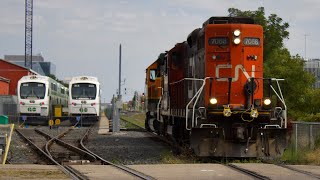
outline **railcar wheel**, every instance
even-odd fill
[[[147,131],[151,131],[151,128],[149,126],[149,116],[147,113],[145,121],[145,128]]]

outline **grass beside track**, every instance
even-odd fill
[[[320,136],[319,136],[315,138],[314,149],[304,148],[306,149],[299,149],[296,153],[294,144],[290,145],[283,155],[282,160],[283,160],[291,164],[299,164],[316,165],[320,165]]]
[[[136,113],[132,114],[126,114],[121,116],[121,118],[133,124],[142,128],[144,128],[145,124],[145,114],[143,113]],[[128,128],[133,128],[131,127],[125,127]],[[130,126],[130,124],[126,125],[129,126]]]
[[[63,172],[59,171],[49,170],[37,169],[30,170],[14,169],[9,169],[5,168],[1,170],[0,171],[0,179],[42,179],[70,179],[70,177],[66,176]]]
[[[314,150],[306,149],[304,150],[300,150],[296,152],[294,146],[290,146],[285,152],[282,158],[285,162],[292,164],[299,164],[316,165],[320,165],[320,143],[317,143]]]

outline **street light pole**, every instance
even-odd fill
[[[310,36],[308,34],[304,34],[305,38],[305,55],[304,59],[307,60],[307,36]]]
[[[121,45],[120,43],[119,50],[119,86],[118,93],[118,97],[121,98]]]

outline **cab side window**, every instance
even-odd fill
[[[156,70],[155,69],[151,69],[150,72],[150,81],[155,81],[156,77]]]

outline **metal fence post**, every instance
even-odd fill
[[[298,134],[297,136],[298,130],[298,123],[296,123],[295,126],[295,153],[297,153],[298,145]]]
[[[310,149],[313,149],[314,148],[314,144],[313,131],[313,126],[311,123],[309,126],[309,145]]]

